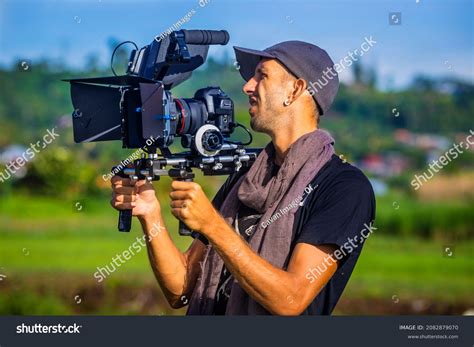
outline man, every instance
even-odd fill
[[[261,51],[234,47],[242,76],[247,82],[242,89],[249,97],[252,130],[268,134],[272,139],[248,171],[230,176],[211,203],[196,182],[172,181],[171,203],[172,213],[196,233],[194,242],[184,254],[175,247],[164,225],[160,205],[151,184],[144,181],[135,182],[114,176],[112,205],[117,209],[133,209],[133,214],[140,220],[143,230],[149,236],[148,250],[151,266],[168,301],[174,309],[189,304],[188,314],[273,314],[277,315],[330,314],[338,301],[357,261],[364,239],[370,234],[375,213],[375,200],[370,183],[360,171],[335,155],[331,136],[318,128],[319,117],[328,110],[337,92],[339,82],[331,59],[325,51],[315,45],[298,41],[287,41]],[[316,80],[321,88],[309,91],[309,83],[313,87]],[[157,225],[162,230],[154,233]]]

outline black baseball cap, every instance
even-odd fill
[[[315,45],[301,41],[285,41],[272,46],[263,50],[257,50],[239,47],[234,46],[237,61],[240,67],[239,70],[242,77],[247,81],[253,77],[255,73],[255,69],[261,59],[265,58],[272,59],[276,59],[281,63],[294,75],[298,78],[306,79],[309,88],[313,90],[314,94],[312,95],[319,108],[320,115],[324,114],[330,107],[337,93],[339,86],[339,81],[337,71],[335,71],[333,62],[326,51]]]

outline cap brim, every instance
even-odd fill
[[[271,54],[267,52],[263,51],[250,49],[239,47],[233,46],[238,64],[239,64],[239,69],[240,73],[244,80],[248,81],[254,75],[256,67],[261,59],[264,58],[274,59],[276,57]]]

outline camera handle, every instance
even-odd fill
[[[119,171],[116,166],[112,168],[112,172],[118,171],[118,172],[117,175],[124,178],[129,178],[136,181],[144,178],[149,181],[153,180],[159,180],[160,176],[158,175],[150,175],[150,162],[143,155],[141,159],[136,160],[134,164],[134,168],[121,168]],[[119,232],[130,232],[132,223],[132,210],[131,209],[127,210],[119,210],[118,227]],[[148,176],[143,176],[141,172],[142,169],[146,169]],[[151,172],[153,169],[151,166]]]
[[[193,172],[182,168],[183,169],[170,169],[169,171],[169,175],[170,177],[175,178],[180,181],[191,182],[192,182],[195,176]],[[180,220],[179,221],[179,234],[182,236],[190,236],[192,235],[193,231],[188,228],[185,223]]]
[[[121,232],[130,232],[132,223],[132,210],[130,209],[128,210],[119,210],[118,226],[118,230]],[[126,175],[122,169],[117,175],[121,177],[127,178],[131,176]],[[115,167],[111,169],[115,171]]]
[[[185,223],[183,221],[179,220],[179,234],[182,236],[191,236],[193,232],[193,231],[189,229]],[[194,180],[191,179],[187,179],[183,181],[189,182]]]
[[[179,168],[173,168],[167,171],[167,175],[171,177],[181,181],[192,182],[195,176],[193,172],[188,168],[183,167]],[[132,220],[132,210],[119,210],[118,227],[119,232],[128,232],[131,230]],[[192,236],[193,231],[188,228],[185,223],[179,220],[179,234],[182,236]],[[121,170],[118,174],[119,176],[127,178],[128,177],[135,179],[139,179],[139,176],[130,175],[130,172],[124,172],[129,170]],[[142,166],[140,163],[143,162],[143,159],[139,160],[135,163],[138,170],[130,169],[133,171],[139,171]],[[154,176],[148,176],[147,179],[151,179],[152,177],[156,180],[159,179],[159,176],[155,175]]]
[[[129,232],[131,228],[132,220],[132,210],[120,210],[119,213],[118,226],[118,230],[121,232]]]

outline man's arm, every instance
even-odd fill
[[[141,223],[143,231],[147,236],[146,241],[149,260],[153,271],[165,296],[172,307],[177,308],[184,306],[186,301],[182,296],[189,296],[192,292],[200,269],[199,262],[204,255],[205,247],[201,241],[195,240],[186,252],[182,253],[174,244],[165,226],[161,213],[161,208],[151,183],[144,181],[133,183],[128,179],[115,176],[112,180],[113,196],[111,203],[113,207],[119,210],[132,209],[133,215],[137,216]]]
[[[173,191],[170,195],[173,200],[171,204],[173,214],[184,221],[188,227],[201,233],[208,239],[223,259],[226,266],[246,292],[263,306],[271,313],[281,315],[297,315],[302,313],[326,284],[337,269],[337,263],[330,256],[337,246],[315,246],[301,242],[295,247],[287,271],[275,267],[255,253],[249,246],[225,221],[212,206],[199,185],[195,183],[174,181],[172,185]],[[323,265],[327,265],[327,270],[317,279],[311,282],[306,276],[308,269]]]
[[[186,252],[182,253],[174,244],[166,228],[163,226],[161,232],[154,236],[157,225],[164,226],[164,222],[161,215],[158,211],[151,216],[144,218],[139,218],[145,235],[152,235],[151,239],[147,244],[148,257],[150,262],[151,267],[160,286],[168,301],[173,308],[179,308],[186,305],[193,290],[200,270],[199,263],[201,261],[205,251],[205,246],[200,240],[194,240]]]
[[[287,271],[275,267],[255,253],[241,237],[221,218],[210,223],[204,228],[203,232],[221,256],[230,272],[234,275],[240,286],[253,298],[273,314],[282,315],[299,315],[305,310],[337,270],[337,264],[330,255],[337,247],[331,245],[315,246],[303,243],[298,243],[293,251]],[[326,262],[327,270],[318,278],[314,281],[310,282],[306,276],[308,269],[318,266],[322,267]]]

